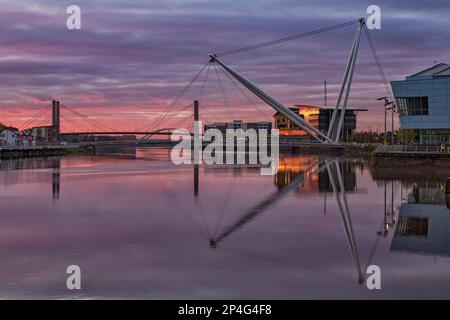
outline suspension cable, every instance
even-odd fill
[[[111,128],[89,117],[88,116],[74,110],[65,105],[61,104],[62,107],[71,112],[79,117],[80,117],[87,120],[94,128],[97,127],[101,127],[104,131],[105,129],[112,132],[114,131],[116,131]]]
[[[163,119],[172,109],[184,95],[189,89],[191,86],[197,79],[207,66],[209,65],[210,61],[208,61],[194,77],[181,91],[168,106],[166,110],[161,114],[159,116],[155,121],[149,128],[149,129],[156,128],[160,123]]]
[[[50,103],[43,108],[37,113],[29,119],[19,126],[19,128],[21,128],[25,129],[26,126],[30,124],[39,117],[45,112],[48,111],[47,108],[51,107],[52,104]]]
[[[250,103],[254,105],[260,114],[265,118],[268,115],[266,115],[255,101],[249,97],[249,96],[236,82],[224,69],[223,67],[219,65],[219,68],[240,92]]]
[[[217,120],[218,120],[219,123],[225,122],[226,121],[222,121],[224,120],[220,118],[207,109],[206,108],[202,108],[202,111],[206,111],[208,114],[209,115]],[[204,105],[203,107],[205,107]]]
[[[210,69],[211,63],[210,61],[208,64],[207,72],[206,70],[205,76],[203,80],[203,83],[199,93],[197,99],[199,102],[200,103],[205,93],[206,89],[206,85]]]
[[[52,114],[49,115],[38,123],[37,126],[38,127],[45,125],[45,123],[47,123],[52,118]]]
[[[66,117],[61,114],[60,116],[62,121],[63,119],[65,124],[65,122],[72,124],[72,132],[78,130],[76,129],[77,127],[80,128],[81,126],[82,130],[83,130],[87,132],[90,131],[92,131],[91,128],[88,127],[83,124],[81,124],[81,125],[77,123],[72,119],[69,117],[66,118]]]
[[[380,61],[374,45],[369,32],[365,24],[364,25],[364,29],[369,45],[370,48],[379,72],[381,79],[385,88],[387,94],[391,99],[391,101],[394,101],[393,94],[390,87],[385,75]]]
[[[256,49],[280,43],[313,35],[332,30],[352,25],[357,23],[361,20],[357,19],[336,25],[315,30],[286,37],[266,42],[261,43],[240,48],[232,50],[221,52],[215,55],[218,57],[222,56],[235,54]]]
[[[225,91],[219,74],[217,70],[216,63],[214,62],[213,66],[218,80],[219,86],[221,91],[225,106],[229,116],[230,116],[230,121],[233,122],[234,118],[232,111],[231,112],[230,107],[228,99],[225,93]]]
[[[202,112],[206,112],[205,111],[210,115],[216,119],[220,122],[224,122],[223,121],[211,112],[205,108],[207,107],[201,103],[204,96],[205,96],[207,84],[208,77],[211,65],[214,63],[210,62],[208,65],[208,67],[205,76],[203,80],[203,84],[199,93],[198,98],[199,104],[201,105],[202,111]]]
[[[114,130],[108,126],[101,123],[96,120],[92,119],[88,116],[76,111],[71,108],[70,109],[67,105],[61,104],[61,106],[65,109],[82,118],[87,120],[88,121],[95,127],[102,127],[102,129],[105,129],[109,131],[113,132],[116,130]]]

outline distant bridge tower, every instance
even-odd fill
[[[50,141],[53,143],[60,143],[60,101],[54,100],[52,102],[52,124]]]

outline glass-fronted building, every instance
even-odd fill
[[[392,81],[391,84],[396,101],[397,108],[399,115],[401,128],[406,129],[412,129],[416,131],[418,142],[422,144],[433,144],[450,143],[450,64],[439,63],[429,68],[407,77],[403,80],[399,81]]]

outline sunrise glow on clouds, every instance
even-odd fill
[[[115,129],[128,130],[150,127],[154,120],[206,62],[208,53],[219,52],[353,20],[364,15],[369,2],[353,1],[330,1],[318,6],[315,1],[217,1],[213,0],[195,1],[176,0],[158,1],[76,1],[82,10],[82,30],[69,31],[65,26],[66,9],[73,1],[4,1],[0,2],[0,98],[1,122],[13,125],[21,124],[54,99]],[[357,25],[323,34],[224,58],[223,61],[236,69],[288,106],[298,103],[323,105],[323,81],[328,80],[329,104],[334,102]],[[396,1],[395,5],[385,1],[379,1],[382,12],[382,29],[371,33],[389,81],[398,79],[432,65],[434,61],[450,63],[448,18],[450,10],[446,1]],[[203,113],[203,118],[211,121],[237,119],[258,120],[271,118],[273,110],[248,93],[260,110],[237,90],[225,75],[221,74],[231,112],[225,107],[215,72],[211,68],[202,104],[208,111]],[[383,127],[383,106],[375,100],[385,92],[365,39],[362,39],[349,105],[371,110],[361,115],[359,129]],[[189,116],[191,109],[181,110],[197,96],[202,83],[198,83],[175,108],[166,124]],[[76,129],[79,124],[73,119],[61,121],[66,130]]]

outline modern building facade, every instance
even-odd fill
[[[300,115],[304,119],[310,122],[314,126],[324,133],[327,133],[334,109],[334,107],[315,106],[307,105],[295,105],[291,110]],[[278,112],[274,114],[275,124],[275,128],[280,131],[280,135],[291,136],[303,136],[307,134],[284,116]],[[345,141],[349,139],[357,126],[357,111],[367,111],[367,109],[363,109],[347,108],[346,111],[341,135],[341,139]],[[341,110],[337,115],[337,119],[339,119]]]
[[[392,81],[391,84],[396,101],[397,109],[399,113],[400,123],[402,129],[411,129],[415,131],[417,136],[417,142],[424,144],[438,144],[450,142],[450,64],[440,63],[422,71],[406,77],[405,80],[397,81]]]

